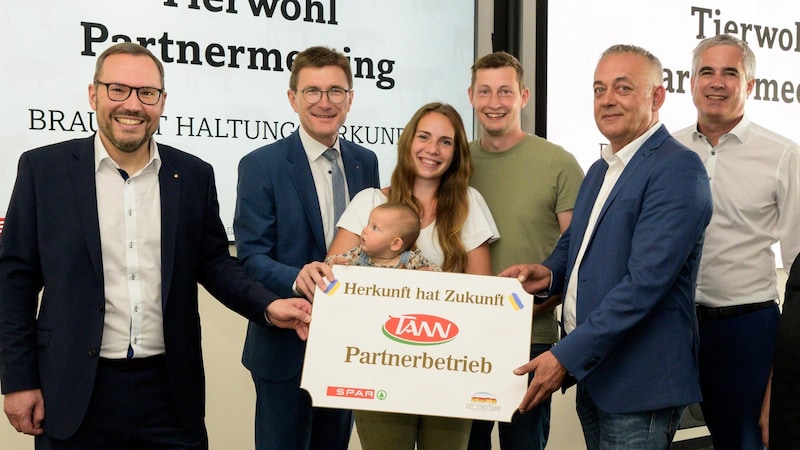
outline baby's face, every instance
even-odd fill
[[[395,211],[375,209],[371,213],[367,224],[363,229],[361,233],[361,247],[364,252],[373,257],[379,257],[391,252],[390,248],[392,240],[398,236],[394,226],[394,221],[397,214]]]

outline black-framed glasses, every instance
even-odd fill
[[[142,104],[149,105],[154,105],[158,103],[164,90],[159,88],[144,86],[146,87],[134,87],[119,83],[107,83],[95,80],[95,83],[106,87],[109,99],[116,102],[122,102],[126,100],[130,97],[132,91],[136,91],[137,97]]]
[[[328,99],[331,103],[340,104],[345,100],[347,94],[352,91],[334,87],[328,90],[321,90],[318,88],[313,87],[300,90],[307,103],[314,104],[320,101],[323,93],[327,94]]]

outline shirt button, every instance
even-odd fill
[[[95,357],[97,354],[97,350],[93,348],[88,351],[88,356],[91,357]]]

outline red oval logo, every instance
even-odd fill
[[[446,343],[452,340],[457,336],[459,329],[455,323],[447,319],[435,316],[422,314],[407,314],[395,317],[391,316],[384,324],[382,328],[383,334],[390,339],[400,343],[414,345],[436,345]]]

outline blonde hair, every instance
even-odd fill
[[[424,105],[412,117],[399,138],[397,164],[392,174],[388,201],[408,204],[421,217],[422,206],[413,195],[413,188],[416,177],[414,158],[410,151],[418,125],[422,118],[432,113],[442,114],[450,121],[455,131],[453,160],[441,178],[436,195],[436,223],[435,228],[444,258],[441,267],[443,271],[456,272],[464,272],[467,262],[467,253],[460,236],[469,210],[467,190],[472,167],[466,134],[462,120],[458,112],[448,104],[436,102]]]

